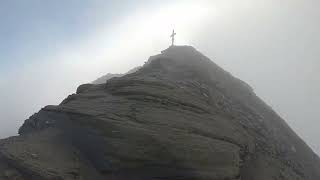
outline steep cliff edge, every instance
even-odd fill
[[[180,180],[185,179],[218,180],[320,180],[320,160],[312,151],[288,126],[273,110],[257,97],[250,86],[222,69],[192,47],[186,46],[174,46],[164,50],[161,54],[150,57],[149,61],[136,72],[120,77],[111,78],[104,84],[87,84],[79,86],[77,93],[69,96],[59,106],[47,106],[26,120],[19,130],[20,136],[8,138],[0,141],[0,180],[23,179],[49,180],[54,179],[101,179],[124,180],[161,179]]]

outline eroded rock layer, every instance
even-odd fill
[[[0,180],[34,180],[72,179],[151,180],[192,180],[196,179],[204,180],[320,180],[320,160],[311,150],[272,109],[257,97],[250,86],[226,72],[192,47],[184,46],[172,46],[158,55],[150,57],[149,61],[136,72],[108,80],[106,84],[86,84],[79,87],[76,94],[71,95],[58,106],[47,106],[26,120],[19,132],[20,136],[8,138],[0,141]]]

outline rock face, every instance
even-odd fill
[[[133,73],[137,71],[142,67],[139,66],[137,67],[136,67],[128,71],[127,73],[123,74],[113,74],[109,73],[99,78],[92,82],[92,84],[102,84],[106,83],[106,81],[112,78],[117,77],[121,77],[125,75]]]
[[[58,106],[47,106],[26,120],[19,130],[20,136],[8,138],[0,141],[0,180],[28,180],[84,179],[93,180],[165,180],[272,180],[320,180],[320,159],[288,126],[273,110],[257,97],[250,86],[226,72],[192,47],[184,46],[172,46],[158,55],[150,57],[149,61],[136,72],[120,77],[111,78],[104,84],[87,84],[79,87],[76,94],[71,95]]]
[[[92,84],[102,84],[106,83],[106,81],[110,79],[116,77],[120,77],[124,75],[122,74],[113,74],[109,73],[99,78],[92,82]]]

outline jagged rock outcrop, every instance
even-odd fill
[[[30,179],[42,180],[61,179],[71,179],[154,180],[166,179],[175,180],[190,179],[211,180],[320,180],[320,159],[288,126],[273,110],[257,97],[250,86],[226,72],[192,47],[184,46],[172,46],[158,55],[150,57],[149,61],[136,72],[120,77],[111,78],[104,84],[87,84],[79,87],[76,94],[71,95],[58,106],[47,106],[26,120],[19,130],[20,136],[8,138],[0,141],[0,180],[15,179],[23,180]]]
[[[92,82],[92,84],[102,84],[106,83],[106,81],[112,78],[117,77],[121,77],[125,75],[133,73],[137,71],[142,67],[139,66],[137,67],[136,67],[128,71],[127,73],[123,74],[113,74],[109,73],[101,77],[100,77]]]
[[[101,77],[100,77],[92,82],[92,84],[102,84],[106,83],[106,81],[110,79],[116,77],[120,77],[124,75],[122,74],[113,74],[109,73],[105,75]]]

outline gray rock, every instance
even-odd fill
[[[112,78],[117,77],[121,77],[125,75],[133,73],[137,71],[142,67],[139,66],[137,67],[136,67],[128,71],[127,73],[123,74],[115,74],[109,73],[101,77],[100,77],[92,82],[92,84],[102,84],[106,83],[106,81]]]
[[[15,177],[22,179],[76,179],[151,180],[167,179],[178,180],[186,179],[213,180],[315,180],[320,179],[320,159],[290,128],[278,115],[257,96],[249,85],[226,72],[192,47],[186,46],[174,46],[164,50],[161,54],[150,57],[149,61],[137,71],[120,77],[109,79],[105,84],[83,85],[78,88],[77,93],[70,96],[57,106],[47,106],[25,121],[19,131],[19,136],[0,141],[0,180]]]

